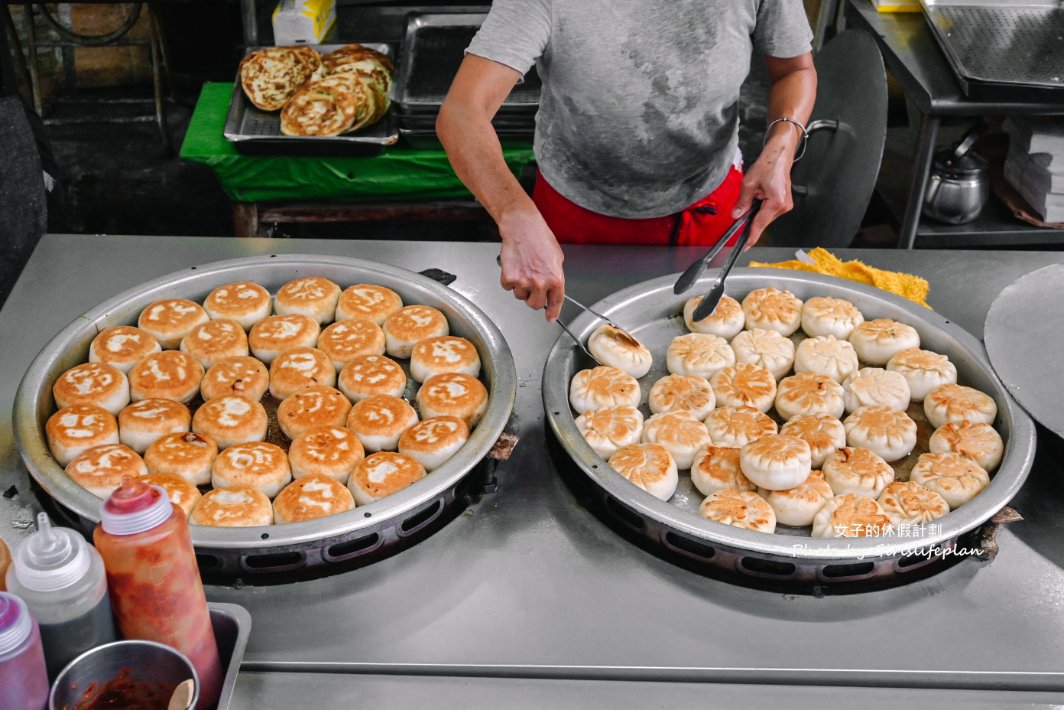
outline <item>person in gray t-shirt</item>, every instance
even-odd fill
[[[733,187],[729,199],[712,204],[732,208],[717,220],[723,225],[747,210],[755,197],[766,200],[752,228],[751,244],[774,218],[791,209],[790,168],[815,99],[816,79],[810,52],[811,35],[801,0],[494,0],[490,13],[471,44],[437,120],[437,131],[457,174],[496,220],[502,239],[502,285],[534,309],[546,308],[549,321],[558,317],[564,292],[563,256],[554,233],[574,227],[568,222],[588,217],[577,229],[595,226],[625,234],[672,218],[679,225],[684,213]],[[512,88],[534,63],[543,82],[534,145],[542,188],[566,209],[542,212],[524,192],[506,166],[490,120]],[[763,55],[770,78],[767,145],[743,177],[736,164],[739,90],[748,73],[753,48]]]

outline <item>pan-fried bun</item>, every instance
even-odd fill
[[[781,490],[795,487],[805,482],[811,472],[811,453],[808,445],[803,440],[783,435],[776,435],[761,438],[746,445],[740,451],[740,467],[747,478],[761,488],[771,490]]]
[[[742,308],[745,315],[746,329],[756,329],[775,330],[785,337],[793,334],[801,324],[803,302],[788,291],[767,287],[752,291],[742,300]]]
[[[991,425],[984,423],[973,424],[948,422],[934,431],[930,438],[929,445],[930,453],[957,453],[973,461],[989,472],[994,470],[1000,462],[1003,454],[1003,442],[1001,436]]]
[[[178,475],[195,485],[205,485],[211,482],[211,467],[218,453],[218,446],[211,438],[191,432],[165,435],[149,446],[144,455],[144,461],[150,473],[166,473]]]
[[[265,365],[254,357],[234,357],[221,360],[207,370],[201,382],[200,389],[201,396],[205,401],[229,395],[238,395],[253,401],[260,401],[267,391],[269,384],[269,372]]]
[[[352,495],[346,486],[330,477],[318,474],[312,474],[295,480],[287,485],[277,496],[273,504],[275,524],[297,523],[320,518],[352,510],[356,506]]]
[[[613,470],[633,484],[657,498],[664,501],[670,500],[678,485],[678,473],[676,463],[669,451],[663,445],[652,443],[642,443],[622,447],[610,457],[608,464]]]
[[[678,336],[671,342],[666,354],[667,369],[672,374],[702,377],[708,379],[725,367],[732,367],[736,361],[734,351],[725,339],[717,335],[702,333],[693,333]]]
[[[834,497],[833,491],[824,479],[822,471],[813,470],[805,482],[793,488],[773,491],[764,491],[763,496],[775,513],[778,522],[785,525],[803,527],[812,525],[814,518],[826,501]]]
[[[277,495],[292,479],[290,466],[286,453],[276,445],[264,442],[254,442],[235,445],[220,452],[212,465],[212,484],[214,488],[223,488],[236,485],[249,485],[271,498]]]
[[[995,401],[989,395],[973,388],[954,384],[947,384],[935,388],[924,398],[924,410],[929,422],[935,427],[940,427],[949,422],[960,423],[980,423],[993,424],[997,414],[997,407]]]
[[[827,501],[816,515],[813,522],[812,536],[820,538],[864,537],[875,537],[888,534],[892,529],[892,522],[880,504],[874,499],[865,495],[851,494],[837,495]]]
[[[196,326],[209,320],[209,316],[201,306],[187,299],[180,298],[157,301],[147,306],[141,313],[138,320],[138,327],[155,338],[165,350],[177,348],[183,338]]]
[[[331,362],[325,354],[316,348],[306,347],[289,350],[279,355],[270,365],[270,380],[269,391],[276,398],[282,400],[309,385],[324,385],[333,388],[336,384],[336,372]]]
[[[67,476],[76,483],[98,497],[106,498],[121,485],[122,479],[127,476],[135,478],[146,475],[148,471],[141,457],[131,449],[121,444],[107,444],[88,449],[72,459],[65,468]]]
[[[620,405],[639,406],[641,395],[638,381],[633,377],[613,367],[601,366],[580,371],[572,379],[570,389],[570,404],[574,410],[581,413]]]
[[[334,319],[336,306],[341,291],[338,285],[326,278],[313,276],[296,279],[285,284],[278,291],[274,300],[274,311],[280,315],[297,314],[309,317],[321,324],[330,322]]]
[[[247,336],[242,326],[234,320],[212,320],[197,326],[181,341],[180,350],[195,357],[206,369],[226,358],[248,356],[249,350]]]
[[[879,368],[869,368],[861,369],[843,381],[845,407],[847,412],[851,412],[863,406],[874,405],[886,406],[905,412],[910,402],[910,393],[907,381],[898,373]]]
[[[943,497],[952,510],[967,502],[980,493],[990,482],[989,476],[985,470],[973,461],[955,453],[944,453],[940,454],[928,453],[920,456],[910,475],[910,481],[926,486]]]
[[[119,428],[115,417],[104,409],[94,405],[73,405],[59,410],[48,419],[45,427],[47,440],[53,456],[60,466],[65,466],[74,458],[90,448],[107,444],[119,444]]]
[[[320,325],[315,319],[299,314],[268,316],[253,326],[249,334],[249,345],[254,356],[269,366],[278,355],[293,349],[304,347],[314,347],[320,334]]]
[[[849,301],[837,298],[816,296],[809,299],[803,304],[802,315],[802,330],[811,337],[821,337],[830,336],[843,341],[847,340],[854,328],[864,322],[864,317],[854,304]]]
[[[951,509],[943,497],[933,490],[912,481],[906,482],[894,482],[888,485],[877,500],[896,526],[907,523],[911,525],[931,522],[948,514]]]
[[[714,335],[729,340],[743,330],[745,323],[745,315],[739,302],[733,298],[726,295],[722,295],[719,302],[710,315],[697,322],[693,320],[693,312],[701,302],[702,297],[690,298],[685,304],[683,310],[683,317],[688,330],[694,333],[701,333]]]
[[[359,357],[367,355],[383,355],[385,351],[385,337],[381,328],[373,322],[363,318],[357,318],[334,323],[323,330],[318,339],[317,347],[329,357],[338,372],[345,366]]]
[[[309,429],[295,438],[289,449],[289,459],[293,475],[296,479],[310,475],[325,475],[341,483],[346,484],[354,467],[365,458],[364,447],[353,432],[340,426],[326,425]]]
[[[199,385],[204,373],[204,368],[194,357],[179,351],[164,351],[150,356],[139,363],[129,372],[129,384],[131,399],[137,401],[144,399],[169,399],[184,403],[190,402],[199,392]]]
[[[209,400],[197,409],[192,422],[192,429],[195,433],[209,437],[217,443],[220,449],[225,449],[238,444],[261,441],[266,438],[268,427],[268,416],[262,404],[237,395],[231,395]]]
[[[947,356],[916,348],[898,351],[891,357],[886,366],[886,370],[900,373],[908,381],[912,401],[921,402],[936,387],[946,384],[955,384],[957,380],[957,370]]]
[[[677,410],[653,415],[645,422],[642,438],[645,443],[655,443],[664,446],[670,453],[679,469],[690,469],[695,453],[702,447],[710,443],[710,438],[706,426],[690,412],[685,410]]]
[[[768,370],[778,381],[791,370],[795,359],[795,345],[790,339],[773,330],[754,329],[739,333],[731,342],[737,363],[750,363]]]
[[[386,318],[383,325],[388,355],[395,358],[410,358],[414,344],[426,339],[441,337],[449,335],[449,326],[446,318],[442,312],[433,307],[421,305],[411,305],[403,308]]]
[[[351,408],[351,402],[337,389],[322,385],[311,385],[298,390],[282,401],[277,410],[278,423],[284,434],[290,439],[294,439],[309,429],[326,425],[343,426]]]
[[[767,370],[756,365],[745,363],[738,363],[733,367],[723,368],[710,378],[710,383],[713,389],[718,406],[750,406],[766,413],[772,406],[777,392],[776,378]]]
[[[386,356],[370,355],[356,358],[342,369],[338,381],[338,387],[353,403],[374,395],[386,395],[400,397],[405,393],[408,378],[400,365]]]
[[[811,337],[804,340],[797,347],[794,360],[794,369],[796,373],[811,372],[826,375],[840,383],[859,370],[859,361],[853,346],[847,341],[837,339],[831,335],[818,337]]]
[[[413,347],[410,363],[411,375],[416,382],[423,382],[433,375],[454,372],[462,373],[475,377],[480,375],[481,361],[476,348],[469,340],[455,336],[444,336],[420,341]]]
[[[149,485],[158,486],[164,490],[172,504],[180,509],[185,513],[186,517],[190,515],[193,509],[202,496],[198,488],[182,477],[174,474],[162,473],[147,474],[142,478],[143,482]]]
[[[748,406],[726,406],[715,409],[703,420],[713,443],[720,446],[741,447],[760,438],[777,434],[778,426],[774,420],[765,413]]]
[[[89,362],[103,362],[113,366],[124,373],[128,373],[131,368],[142,359],[162,349],[158,341],[148,333],[132,326],[117,326],[104,329],[93,339],[89,349]]]
[[[400,296],[394,291],[386,287],[370,284],[357,284],[347,287],[341,294],[337,305],[336,316],[337,322],[359,318],[363,318],[371,321],[380,327],[388,317],[402,309],[404,304]]]
[[[396,450],[401,434],[418,422],[418,415],[411,405],[403,399],[385,395],[379,395],[364,399],[354,404],[348,415],[346,423],[347,428],[354,432],[366,450],[371,452]]]
[[[175,433],[188,432],[191,421],[191,414],[185,405],[171,400],[157,399],[146,399],[130,404],[119,413],[120,442],[140,454],[144,453],[149,446],[164,435]]]
[[[642,434],[644,419],[643,414],[635,407],[628,404],[582,413],[576,420],[576,426],[593,450],[603,459],[607,459],[621,447],[639,442]]]
[[[196,504],[189,518],[189,522],[193,525],[219,527],[245,527],[273,525],[273,509],[269,498],[254,487],[243,485],[235,485],[229,487],[212,490],[204,495]]]
[[[732,489],[725,489],[709,495],[700,505],[699,514],[705,519],[732,526],[767,533],[774,533],[776,526],[776,516],[771,506],[755,492]]]
[[[465,443],[469,437],[469,427],[462,419],[452,416],[441,416],[420,421],[405,431],[400,438],[398,445],[399,451],[416,459],[430,472],[438,468],[448,461]]]
[[[705,496],[730,488],[740,490],[755,491],[756,487],[741,471],[739,457],[740,451],[739,447],[719,446],[711,444],[702,447],[696,452],[690,471],[693,484]]]
[[[827,457],[822,470],[827,481],[836,495],[859,494],[877,498],[889,483],[893,482],[895,477],[894,470],[878,455],[868,449],[852,447],[844,447]]]
[[[408,455],[392,452],[378,452],[370,455],[355,467],[348,482],[348,487],[358,505],[365,505],[400,491],[425,477],[426,472],[422,464]]]
[[[850,446],[866,448],[877,454],[889,463],[900,460],[911,453],[917,442],[917,425],[906,413],[887,407],[873,405],[858,408],[843,422],[847,432],[847,441]]]
[[[634,377],[639,378],[647,374],[652,366],[653,358],[651,353],[645,346],[622,331],[607,323],[599,327],[588,339],[588,349],[598,362],[604,365],[614,367]]]
[[[844,391],[842,386],[827,375],[809,372],[789,376],[779,382],[775,402],[776,409],[781,418],[788,420],[800,415],[819,414],[826,414],[836,418],[841,417],[844,411]]]
[[[876,366],[883,366],[898,352],[908,349],[918,349],[920,345],[919,333],[911,326],[890,319],[882,318],[864,322],[857,326],[850,335],[849,340],[854,347],[861,361]]]
[[[811,454],[811,464],[814,469],[819,469],[828,456],[846,445],[846,431],[844,426],[838,418],[824,414],[814,414],[812,415],[799,415],[787,421],[780,430],[781,434],[802,439],[810,446]]]
[[[126,375],[116,368],[103,362],[79,364],[66,371],[58,378],[53,386],[53,396],[58,407],[62,408],[78,405],[93,405],[101,407],[116,416],[130,401],[130,386]]]
[[[249,331],[257,323],[271,314],[272,300],[268,291],[259,284],[248,281],[238,281],[218,287],[212,291],[205,300],[203,305],[211,320],[231,320],[239,323],[245,331]]]
[[[465,420],[471,429],[476,427],[487,409],[488,399],[488,390],[480,381],[472,376],[460,373],[445,373],[432,376],[423,383],[417,394],[417,402],[423,417],[429,418],[447,415],[456,416]]]
[[[648,395],[648,404],[651,412],[655,414],[668,411],[685,410],[692,412],[697,419],[702,420],[714,409],[715,397],[709,383],[702,377],[674,375],[668,375],[655,382]]]

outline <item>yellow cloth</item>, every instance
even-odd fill
[[[749,266],[799,270],[843,278],[874,286],[905,298],[925,307],[930,308],[926,301],[929,291],[929,284],[926,279],[907,273],[888,271],[869,266],[858,260],[844,262],[825,249],[819,247],[808,252],[808,256],[813,260],[813,264],[795,260],[773,263],[751,262]]]

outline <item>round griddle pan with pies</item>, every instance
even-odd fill
[[[883,291],[857,283],[804,272],[758,268],[736,268],[727,279],[727,294],[740,300],[756,288],[771,287],[788,290],[804,301],[813,296],[837,297],[853,302],[867,318],[890,318],[912,325],[921,335],[921,347],[947,355],[958,369],[959,382],[990,394],[999,406],[994,426],[1005,442],[1004,458],[991,476],[991,484],[968,502],[937,521],[921,537],[811,538],[807,529],[778,527],[775,534],[760,533],[705,520],[696,512],[704,496],[695,489],[687,472],[681,473],[679,486],[671,501],[660,501],[617,474],[592,450],[578,430],[568,399],[571,378],[580,370],[592,366],[567,337],[560,337],[549,352],[544,369],[543,395],[546,417],[555,439],[555,460],[574,488],[610,526],[646,549],[695,571],[753,586],[802,593],[851,592],[894,586],[933,574],[958,560],[962,551],[974,549],[982,527],[998,514],[1017,493],[1032,468],[1036,442],[1035,425],[998,380],[980,343],[964,330],[933,311]],[[649,374],[641,380],[644,414],[647,391],[665,372],[665,351],[673,338],[687,332],[681,313],[689,294],[674,295],[675,274],[637,284],[599,301],[591,307],[623,325],[654,353],[655,363]],[[586,340],[602,322],[585,313],[569,324],[576,336]],[[713,269],[693,288],[692,293],[705,292],[717,274]],[[915,454],[894,465],[912,463]]]
[[[454,276],[435,270],[419,273],[392,266],[357,259],[309,255],[281,255],[237,259],[196,266],[151,281],[120,294],[90,310],[59,332],[32,362],[19,387],[13,412],[15,440],[30,475],[75,527],[89,533],[99,519],[101,500],[71,481],[50,454],[44,431],[45,422],[55,410],[51,386],[62,372],[86,360],[90,343],[99,331],[110,326],[135,324],[142,309],[156,300],[181,297],[201,303],[213,288],[242,279],[259,283],[273,294],[286,282],[305,276],[322,276],[344,287],[362,282],[385,286],[397,292],[407,304],[435,306],[448,317],[451,333],[468,339],[476,346],[482,362],[481,379],[490,390],[487,411],[465,445],[448,462],[408,488],[373,503],[336,515],[302,523],[246,528],[192,527],[192,537],[205,579],[216,581],[236,579],[268,583],[323,575],[367,564],[406,548],[441,528],[494,482],[494,461],[506,455],[491,454],[497,443],[513,436],[505,433],[516,395],[517,381],[514,359],[498,327],[472,302],[446,286]],[[406,396],[413,402],[418,384],[410,380]],[[276,428],[275,414],[271,414],[271,430]]]

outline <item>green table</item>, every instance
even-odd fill
[[[386,147],[380,155],[369,157],[309,157],[241,155],[222,134],[233,89],[233,83],[206,83],[201,92],[180,151],[181,158],[211,166],[228,197],[234,202],[234,223],[237,236],[257,236],[260,223],[294,221],[350,221],[399,217],[414,219],[467,218],[480,217],[484,214],[454,173],[442,149],[411,148],[401,145]],[[530,142],[504,143],[504,158],[515,175],[534,160]]]

